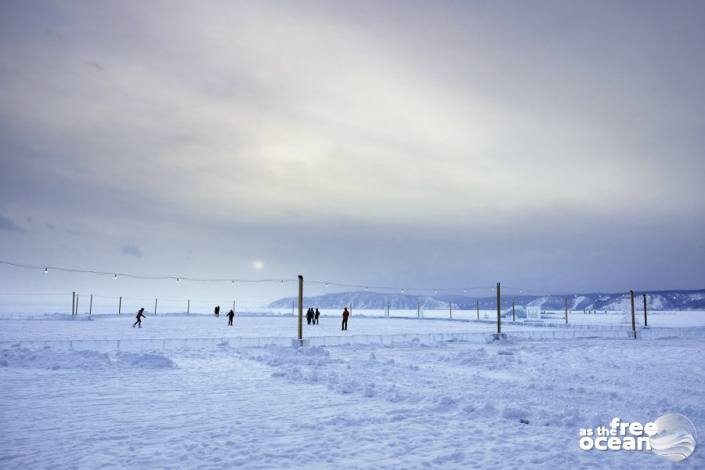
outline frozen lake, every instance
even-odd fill
[[[608,423],[614,416],[646,422],[671,411],[687,415],[700,430],[705,428],[705,328],[689,326],[695,337],[681,338],[676,327],[663,339],[608,339],[597,337],[576,339],[529,340],[518,337],[521,332],[554,330],[504,323],[509,340],[500,342],[410,342],[386,346],[367,344],[304,348],[282,347],[235,348],[222,344],[202,349],[192,348],[135,353],[112,351],[33,349],[12,345],[12,341],[251,337],[268,336],[295,337],[297,318],[240,316],[229,329],[224,316],[148,316],[142,329],[132,329],[133,316],[97,316],[92,319],[0,320],[0,381],[4,386],[0,401],[0,467],[9,469],[36,468],[469,468],[671,468],[671,464],[651,452],[586,452],[578,449],[578,428]],[[493,323],[439,320],[352,317],[348,332],[341,332],[337,317],[323,317],[319,326],[304,325],[304,337],[375,335],[493,333]],[[700,446],[679,468],[704,468],[705,454]],[[678,326],[687,325],[688,316],[676,317]]]

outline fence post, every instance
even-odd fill
[[[479,299],[476,299],[476,307],[477,319],[479,322],[480,318],[479,300]]]
[[[298,278],[299,282],[298,289],[298,339],[302,344],[303,340],[303,325],[302,321],[303,317],[303,285],[304,279],[302,275],[299,275]]]
[[[155,302],[154,313],[155,317],[157,314],[157,304],[158,300],[159,299],[155,298]]]
[[[90,294],[89,312],[89,317],[93,316],[92,315],[92,308],[93,294]]]
[[[421,303],[417,302],[417,318],[420,318],[420,304]]]
[[[119,304],[118,313],[120,316],[121,312],[122,298],[122,297],[121,295],[119,298]]]
[[[449,302],[449,318],[452,319],[452,303]]]
[[[190,314],[190,299],[188,299],[187,302],[187,314]]]
[[[236,302],[234,298],[233,302],[232,306],[233,304],[232,310],[233,308],[233,312],[235,312],[236,303],[234,302]]]
[[[75,310],[75,314],[77,317],[78,313],[78,309],[79,295],[77,292],[76,297]]]
[[[497,308],[497,335],[499,336],[501,333],[501,287],[499,282],[497,282],[496,289],[496,294],[497,300],[496,298]]]
[[[643,294],[643,299],[644,319],[644,326],[648,326],[647,313],[647,301],[646,294]]]
[[[568,300],[566,296],[564,299],[565,318],[565,323],[568,324]]]
[[[515,322],[515,302],[516,301],[512,300],[512,321]]]
[[[72,316],[74,315],[76,299],[76,293],[77,292],[73,291],[72,296]]]
[[[633,290],[630,290],[631,308],[631,315],[632,327],[634,339],[636,339],[636,334],[635,313],[634,294]]]

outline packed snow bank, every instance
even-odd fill
[[[38,350],[26,348],[16,345],[7,349],[0,350],[0,367],[55,370],[67,369],[97,370],[115,368],[171,369],[176,367],[175,363],[170,359],[164,356],[156,354],[143,354],[120,352],[113,355],[89,350],[71,351],[55,351],[48,347]]]

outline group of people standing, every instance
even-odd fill
[[[229,309],[231,310],[227,313],[228,321],[228,326],[233,326],[233,322],[235,314],[233,309]],[[220,314],[220,307],[218,304],[214,309],[214,315],[218,318]]]
[[[309,308],[306,314],[307,324],[311,325],[312,324],[316,325],[320,323],[319,322],[320,312],[318,308]],[[350,314],[349,310],[345,307],[342,313],[342,318],[341,331],[347,331],[348,321]]]
[[[318,308],[312,309],[314,308],[309,308],[306,314],[307,324],[311,325],[312,324],[319,324],[319,322],[320,312]]]

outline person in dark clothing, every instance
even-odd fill
[[[135,323],[133,323],[132,327],[139,326],[137,327],[141,328],[141,320],[146,317],[144,314],[144,308],[140,308],[136,316],[136,320]]]
[[[309,325],[312,323],[313,317],[313,312],[312,308],[310,308],[307,310],[306,317],[308,326]]]
[[[233,321],[235,314],[233,310],[232,309],[227,313],[228,321],[228,326],[233,326]]]
[[[349,316],[350,314],[346,306],[342,314],[342,326],[341,330],[346,331],[347,331],[348,321]]]
[[[315,309],[314,318],[314,324],[319,324],[319,322],[320,312],[318,308]]]
[[[220,310],[220,306],[216,306],[214,310],[214,315],[217,317],[219,317]]]

